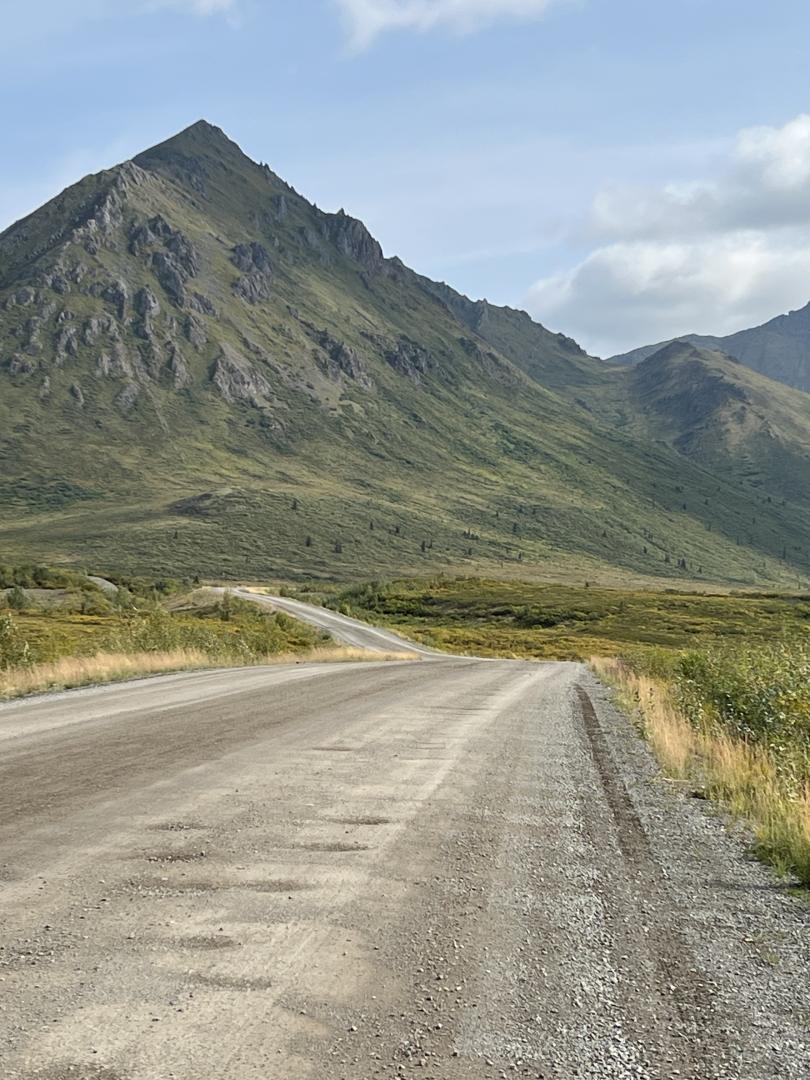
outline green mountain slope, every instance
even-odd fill
[[[642,391],[561,335],[552,334],[520,312],[471,301],[387,258],[362,224],[347,215],[323,213],[210,125],[200,123],[128,163],[85,180],[0,236],[0,558],[62,560],[106,569],[220,576],[297,575],[365,576],[441,569],[550,574],[787,583],[807,573],[808,503],[794,491],[765,511],[761,484],[667,439],[652,438]]]
[[[810,500],[810,396],[787,388],[756,373],[720,351],[701,348],[685,342],[674,342],[633,368],[621,382],[624,407],[630,407],[638,433],[671,445],[681,454],[736,482],[757,487],[765,496],[766,502],[796,500],[800,504]]]
[[[810,304],[798,310],[778,316],[762,325],[723,337],[700,335],[686,335],[679,340],[710,349],[718,349],[734,357],[753,370],[789,386],[810,392]],[[656,353],[670,341],[647,346],[613,357],[610,362],[635,364]]]

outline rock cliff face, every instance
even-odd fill
[[[689,435],[670,418],[691,408],[680,361],[663,381],[656,372],[634,384],[520,312],[469,299],[388,257],[360,220],[319,210],[266,167],[250,161],[219,129],[202,122],[120,166],[84,179],[0,235],[0,551],[46,558],[50,554],[153,570],[334,572],[334,555],[355,552],[354,574],[420,569],[427,559],[442,567],[500,567],[508,561],[575,559],[581,569],[613,564],[654,576],[694,547],[710,575],[739,578],[781,573],[785,545],[803,560],[808,514],[787,500],[777,528],[742,526],[762,496],[747,472],[732,465],[725,493],[708,492],[704,465],[736,442],[750,455],[768,430],[775,452],[756,483],[788,490],[805,430],[794,402],[778,400],[778,415],[729,368],[695,360],[704,390],[697,412],[721,396],[747,411],[725,425],[728,438],[712,444],[696,413]],[[701,491],[700,510],[674,526],[660,492],[688,483]],[[668,563],[646,536],[673,533],[680,549]]]

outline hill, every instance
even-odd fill
[[[699,346],[720,350],[734,357],[753,370],[789,386],[810,392],[810,304],[798,310],[778,316],[755,328],[743,330],[725,337],[689,334],[679,339]],[[639,348],[611,358],[612,363],[637,363],[659,351],[669,341]]]
[[[673,438],[657,438],[654,403],[624,369],[609,368],[517,311],[472,301],[388,258],[360,220],[316,208],[264,165],[253,163],[219,129],[202,122],[119,167],[84,179],[0,236],[0,559],[57,562],[119,572],[243,578],[274,575],[354,577],[442,570],[615,578],[791,584],[807,575],[808,506],[775,456],[753,477]],[[757,407],[781,415],[786,403],[763,388]],[[793,446],[806,436],[780,419],[771,424]],[[796,417],[807,406],[802,394],[787,409]]]
[[[622,400],[630,405],[638,429],[651,438],[664,441],[685,456],[728,479],[735,478],[741,484],[757,484],[772,502],[793,499],[800,503],[810,500],[810,396],[788,389],[756,373],[720,351],[703,348],[684,342],[674,342],[632,368],[622,383]]]

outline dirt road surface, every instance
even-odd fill
[[[444,654],[404,638],[392,631],[370,625],[342,614],[294,599],[261,594],[249,589],[235,589],[233,594],[242,599],[283,612],[327,632],[338,642],[356,648],[367,649],[371,651],[411,652],[424,658],[443,658]]]
[[[7,705],[0,709],[0,1070],[3,1080],[318,1080],[501,1078],[806,1078],[809,983],[807,909],[769,878],[697,801],[674,794],[599,686],[580,665],[451,659],[439,662],[294,666],[177,675]]]

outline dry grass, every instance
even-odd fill
[[[121,653],[102,653],[86,657],[64,657],[54,661],[0,671],[0,698],[12,698],[43,691],[119,681],[135,676],[184,670],[194,670],[211,666],[211,658],[205,653],[197,650],[180,649],[165,652]]]
[[[257,662],[261,664],[281,664],[311,662],[341,663],[348,662],[391,662],[414,661],[421,659],[418,653],[407,651],[395,651],[387,652],[361,649],[352,647],[330,646],[323,646],[303,652],[275,654]]]
[[[16,698],[36,693],[116,682],[147,675],[233,666],[245,666],[244,661],[234,665],[225,664],[222,659],[194,649],[176,649],[162,652],[112,653],[107,652],[85,657],[64,657],[51,662],[0,670],[0,700]],[[256,660],[256,666],[301,663],[329,663],[414,660],[418,657],[412,653],[386,653],[347,648],[325,646],[303,652],[275,654]]]
[[[751,745],[740,739],[710,730],[701,730],[690,724],[674,703],[666,683],[638,674],[618,658],[592,658],[590,662],[597,675],[614,688],[620,703],[635,719],[667,775],[700,790],[726,808],[736,818],[746,821],[754,831],[757,853],[784,874],[795,874],[805,885],[810,884],[810,785],[797,792],[782,777],[767,749]]]

